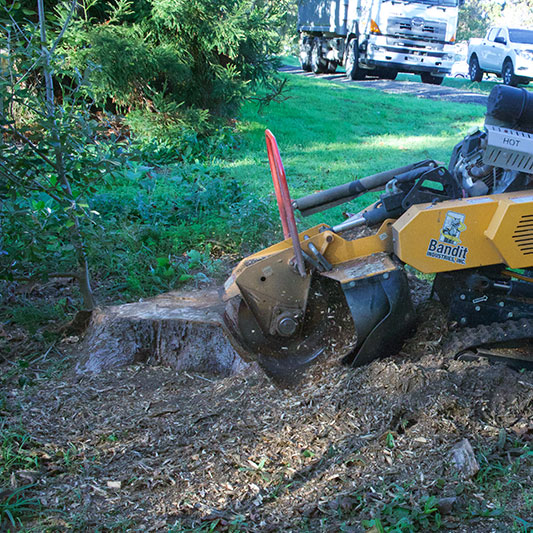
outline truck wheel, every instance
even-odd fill
[[[364,70],[359,66],[358,62],[359,52],[358,47],[358,43],[356,39],[353,39],[348,42],[346,53],[346,58],[345,65],[347,78],[353,80],[361,80],[365,78],[366,74]]]
[[[475,55],[471,57],[469,64],[469,72],[470,80],[473,82],[479,82],[482,80],[483,76],[483,72],[480,67],[479,64],[477,57]]]
[[[311,57],[311,68],[314,73],[317,74],[326,72],[327,68],[327,61],[321,56],[321,52],[320,39],[315,37],[312,44]]]
[[[517,87],[519,79],[515,76],[512,62],[509,60],[505,60],[502,70],[502,76],[504,85],[512,86]]]
[[[428,84],[437,85],[441,85],[445,77],[441,76],[435,76],[430,73],[426,72],[424,72],[420,74],[422,82]]]
[[[301,66],[304,71],[309,72],[311,71],[311,60],[312,40],[307,35],[301,39],[300,44],[300,52],[299,57]]]

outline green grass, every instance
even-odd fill
[[[5,497],[0,497],[0,531],[21,531],[23,527],[23,521],[35,515],[36,510],[39,506],[39,499],[28,497],[24,493],[33,486],[30,485],[19,487],[19,488],[11,492]]]
[[[9,531],[11,527],[17,531],[23,520],[34,514],[39,502],[36,498],[27,496],[26,493],[33,485],[22,486],[11,490],[10,477],[15,471],[24,470],[37,470],[39,466],[38,458],[31,453],[35,443],[29,434],[22,428],[10,428],[4,422],[0,426],[0,531]]]
[[[18,469],[35,469],[39,467],[37,458],[31,454],[31,450],[33,442],[30,436],[21,428],[13,429],[3,424],[0,427],[0,484],[7,486],[9,483],[9,479],[12,472]]]
[[[276,136],[293,198],[298,197],[375,173],[401,166],[426,158],[431,158],[447,163],[453,148],[473,126],[482,126],[484,118],[484,107],[480,105],[443,102],[419,99],[413,96],[393,95],[353,84],[345,85],[324,80],[288,75],[287,101],[274,103],[260,111],[254,104],[248,103],[242,110],[239,127],[244,139],[243,147],[235,153],[233,160],[222,163],[227,172],[241,182],[246,183],[261,196],[272,196],[273,191],[264,140],[264,129],[269,128]],[[307,225],[338,220],[341,209],[356,210],[367,202],[367,198],[352,205],[334,209],[324,215],[315,215],[306,221]]]
[[[45,301],[39,306],[33,302],[25,301],[21,297],[20,306],[7,308],[5,312],[0,311],[0,317],[4,320],[9,323],[17,324],[26,328],[32,334],[36,332],[39,326],[45,323],[58,323],[67,317],[64,308],[66,301],[59,301],[51,305]]]

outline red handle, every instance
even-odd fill
[[[298,271],[302,277],[306,275],[301,246],[299,241],[297,228],[293,209],[284,169],[281,159],[276,139],[270,130],[266,129],[265,134],[268,157],[281,221],[285,240],[291,237]]]

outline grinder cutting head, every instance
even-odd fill
[[[391,221],[385,221],[375,235],[354,240],[345,240],[331,228],[321,225],[299,234],[295,231],[293,210],[279,153],[272,134],[267,132],[270,162],[286,239],[279,243],[245,259],[236,267],[225,287],[226,310],[224,320],[227,331],[234,346],[244,359],[258,362],[268,375],[281,385],[291,385],[298,382],[306,368],[318,361],[333,357],[355,366],[395,353],[412,328],[415,316],[411,303],[405,274],[401,266],[391,258],[392,244]]]
[[[496,87],[490,95],[485,128],[468,136],[455,149],[448,170],[430,159],[363,178],[291,201],[279,152],[273,135],[267,131],[267,146],[285,240],[242,261],[233,272],[225,287],[227,304],[225,324],[236,349],[246,360],[256,360],[279,384],[295,383],[309,365],[322,359],[334,356],[355,367],[397,352],[413,328],[415,316],[403,267],[404,262],[422,272],[436,274],[437,283],[447,272],[453,288],[437,292],[444,303],[450,298],[450,317],[453,322],[469,326],[467,334],[479,326],[481,333],[493,330],[493,322],[515,321],[498,330],[517,339],[531,336],[531,279],[523,279],[520,288],[492,274],[491,268],[532,269],[533,199],[529,190],[533,177],[533,97],[526,91]],[[377,202],[332,228],[322,224],[298,234],[293,207],[306,216],[352,200],[368,191],[385,189]],[[361,225],[379,227],[373,235],[351,239],[343,237]],[[468,279],[487,279],[481,287],[460,284],[460,271],[465,271]],[[487,348],[487,336],[480,336],[474,344]]]
[[[277,384],[287,387],[296,384],[310,365],[333,357],[340,362],[354,366],[366,364],[375,359],[396,353],[413,326],[415,315],[411,302],[405,271],[384,252],[336,263],[331,252],[324,254],[334,261],[331,270],[322,272],[308,270],[303,278],[289,265],[291,248],[260,258],[248,258],[249,264],[237,268],[235,278],[231,280],[226,293],[228,299],[223,321],[233,345],[246,361],[256,361]],[[336,247],[341,245],[342,238],[337,237],[334,242]],[[357,241],[343,241],[353,247]],[[322,236],[318,232],[312,239],[317,240]],[[267,278],[264,271],[271,272]]]

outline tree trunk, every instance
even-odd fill
[[[77,2],[72,1],[69,13],[56,41],[52,47],[52,52],[47,47],[46,24],[44,6],[44,0],[38,0],[38,10],[41,44],[41,56],[43,60],[43,71],[45,82],[47,110],[53,141],[55,160],[54,168],[56,169],[63,191],[72,205],[70,212],[70,218],[73,224],[71,232],[72,243],[76,250],[79,269],[78,279],[82,296],[84,310],[93,310],[96,304],[91,285],[89,267],[86,252],[86,247],[79,220],[79,216],[74,208],[75,202],[70,183],[66,171],[64,159],[64,148],[61,142],[56,119],[56,110],[51,63],[50,65],[51,55],[67,28]]]
[[[81,358],[76,367],[77,373],[96,372],[140,362],[168,365],[178,370],[199,371],[224,376],[232,375],[248,367],[235,351],[226,337],[221,326],[222,320],[221,314],[224,306],[216,291],[171,292],[140,302],[96,309],[93,313],[89,327],[81,346]]]

